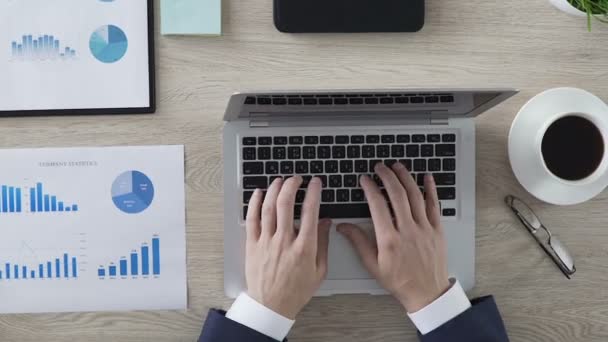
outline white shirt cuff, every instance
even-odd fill
[[[422,309],[414,313],[407,313],[410,318],[422,335],[426,334],[448,322],[470,308],[471,304],[463,289],[457,280],[450,279],[452,285],[449,290],[433,302]]]
[[[241,293],[227,312],[226,317],[232,320],[278,341],[283,341],[291,329],[295,322],[275,312],[254,300],[245,293]]]

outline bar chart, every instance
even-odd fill
[[[12,59],[21,61],[32,60],[40,61],[53,60],[61,60],[76,59],[76,51],[68,46],[61,46],[62,42],[56,37],[50,34],[44,34],[37,36],[30,34],[24,34],[20,40],[12,41],[11,44]]]
[[[79,210],[78,204],[69,204],[63,201],[59,200],[57,196],[51,194],[45,193],[43,183],[39,182],[35,186],[28,189],[16,186],[6,185],[0,185],[1,192],[0,203],[0,214],[20,213],[29,210],[30,213],[61,212],[75,212]],[[26,192],[29,193],[29,197],[26,196]]]
[[[97,274],[100,279],[122,279],[142,277],[143,278],[157,278],[161,275],[160,260],[160,236],[154,235],[151,240],[151,243],[145,242],[137,249],[133,249],[128,255],[121,256],[116,262],[111,262],[107,265],[102,265],[97,269]]]
[[[17,280],[50,279],[74,279],[78,278],[78,258],[67,253],[63,253],[63,255],[50,260],[45,261],[36,265],[20,265],[19,263],[7,262],[4,263],[4,269],[0,268],[0,281]]]

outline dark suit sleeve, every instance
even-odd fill
[[[202,334],[199,338],[198,342],[277,342],[276,340],[238,323],[225,317],[226,311],[210,310],[203,328]]]
[[[504,324],[493,297],[489,296],[477,299],[472,301],[472,307],[458,316],[431,332],[425,335],[419,335],[421,342],[447,342],[456,341],[479,342],[508,342],[509,340]]]

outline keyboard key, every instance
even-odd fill
[[[448,95],[444,96],[440,96],[440,101],[443,103],[453,103],[454,101],[454,96]]]
[[[439,101],[439,97],[437,96],[429,96],[425,97],[425,102],[428,103],[438,103]]]
[[[243,152],[242,156],[243,160],[256,160],[256,148],[254,147],[245,147],[244,149],[243,147]]]
[[[404,147],[403,145],[392,145],[391,148],[391,157],[396,158],[401,158],[405,156]]]
[[[288,99],[288,104],[291,105],[302,105],[303,102],[302,99],[298,98],[292,98]]]
[[[305,198],[306,192],[303,190],[298,190],[296,194],[295,202],[298,203],[303,203]]]
[[[351,201],[354,202],[364,202],[365,200],[364,191],[360,189],[355,189],[351,190]]]
[[[257,100],[258,105],[270,105],[272,103],[270,98],[264,97],[258,97]]]
[[[284,147],[274,147],[273,150],[273,159],[277,160],[281,160],[286,159],[286,148]]]
[[[393,98],[389,97],[384,97],[380,99],[380,103],[383,104],[393,104],[394,102]]]
[[[323,98],[319,99],[319,104],[324,105],[332,105],[333,103],[332,99],[326,98]]]
[[[316,159],[316,148],[313,146],[304,146],[302,150],[304,160],[305,159]]]
[[[317,154],[319,159],[330,159],[331,157],[331,150],[330,146],[318,146],[317,150]]]
[[[305,189],[307,188],[312,178],[312,176],[310,175],[306,175],[302,176],[302,182],[300,186],[300,188]]]
[[[400,143],[409,143],[410,141],[410,135],[397,135],[397,142]]]
[[[345,146],[333,146],[332,149],[332,158],[337,159],[342,159],[346,158],[346,150]]]
[[[424,157],[432,157],[434,154],[434,146],[429,144],[425,144],[421,145],[421,156]]]
[[[349,98],[349,103],[355,105],[360,105],[364,103],[364,100],[361,98]]]
[[[292,161],[282,161],[280,164],[280,173],[283,174],[290,174],[294,173],[294,162]]]
[[[382,160],[370,160],[369,163],[369,172],[375,172],[375,165],[379,163],[382,163]]]
[[[322,187],[324,188],[328,187],[328,177],[325,175],[317,175],[316,177],[320,179],[322,183]]]
[[[313,98],[305,98],[304,100],[303,98],[304,105],[317,105],[317,99]]]
[[[342,186],[342,176],[340,175],[330,175],[328,179],[329,187],[334,188],[341,188]]]
[[[322,204],[320,207],[320,218],[342,219],[365,218],[370,218],[371,214],[367,203],[361,203],[359,204]]]
[[[426,142],[426,138],[425,135],[417,134],[412,136],[412,141],[416,143]]]
[[[254,137],[244,137],[242,140],[242,144],[248,146],[252,146],[257,144],[257,139]]]
[[[352,175],[344,175],[344,187],[352,188],[357,187],[358,187],[358,177],[359,176],[355,175],[350,174]]]
[[[456,169],[456,160],[452,158],[445,158],[447,159],[443,159],[443,170],[446,171],[455,171]]]
[[[415,96],[417,97],[412,97],[410,100],[411,103],[418,104],[424,103],[424,99],[423,97]]]
[[[272,100],[272,104],[275,105],[286,105],[287,103],[287,99],[283,98],[273,98]]]
[[[251,198],[253,195],[254,191],[244,191],[243,194],[243,203],[248,205]]]
[[[330,161],[325,161],[325,172],[328,173],[338,173],[339,169],[338,168],[338,161],[332,160],[328,160]]]
[[[419,173],[421,174],[417,174],[415,178],[417,180],[417,184],[421,187],[424,187],[424,182],[425,174],[423,173]],[[420,190],[423,191],[424,193],[424,190]]]
[[[441,171],[441,160],[439,159],[433,158],[435,159],[429,159],[428,162],[428,170],[432,172]]]
[[[309,169],[309,165],[307,161],[297,161],[295,165],[296,173],[299,174],[307,174]]]
[[[273,142],[274,140],[274,145],[286,145],[288,141],[287,137],[274,137]]]
[[[279,164],[278,162],[274,162],[270,161],[272,162],[266,162],[265,168],[266,174],[272,175],[273,174],[278,174],[279,172]]]
[[[347,157],[350,159],[356,159],[360,158],[361,154],[361,146],[356,145],[354,146],[348,146],[347,149]]]
[[[322,191],[322,195],[321,196],[322,202],[326,203],[335,201],[335,190],[331,189],[327,189]]]
[[[432,175],[434,176],[435,182],[438,186],[447,185],[455,185],[456,183],[456,177],[455,173],[436,173]]]
[[[409,98],[405,97],[399,97],[395,98],[395,103],[400,104],[405,104],[409,103]]]
[[[343,173],[352,173],[354,169],[352,160],[341,160],[340,163],[340,172]]]
[[[269,176],[269,185],[273,183],[274,181],[275,180],[279,178],[283,179],[282,178],[284,177],[280,176]]]
[[[414,171],[417,172],[425,172],[427,168],[426,165],[426,160],[424,159],[415,159],[414,162]]]
[[[404,160],[400,160],[399,162],[403,164],[409,171],[412,171],[412,161],[411,159],[408,159]]]
[[[375,156],[375,146],[371,145],[364,145],[362,148],[362,157],[365,158],[374,158]]]
[[[351,143],[354,144],[361,144],[365,143],[365,137],[362,135],[355,135],[351,136]]]
[[[268,186],[268,180],[266,176],[253,176],[249,177],[243,177],[243,188],[245,189],[249,189],[254,190],[259,188],[260,189],[266,189]]]
[[[397,163],[397,160],[393,159],[388,159],[384,161],[384,163],[387,167],[392,168],[393,165]]]
[[[260,175],[264,173],[264,166],[263,162],[244,162],[243,165],[243,174],[246,175]]]
[[[366,143],[369,144],[375,144],[380,142],[380,136],[378,135],[370,135],[366,136]]]
[[[270,137],[259,137],[258,140],[259,145],[272,145],[272,138]]]
[[[289,144],[292,145],[299,145],[303,144],[303,137],[299,136],[293,136],[289,137]]]
[[[348,99],[344,98],[337,98],[333,99],[334,104],[339,105],[344,105],[348,104]]]
[[[438,143],[436,142],[441,142],[441,136],[438,134],[430,134],[428,135],[427,136],[427,141],[429,142]]]
[[[439,200],[454,200],[456,197],[455,187],[438,187],[437,190]]]
[[[387,145],[378,145],[376,150],[376,154],[377,158],[386,158],[390,157],[390,147]]]
[[[372,177],[373,181],[376,182],[377,186],[379,187],[383,187],[383,183],[380,177],[376,174],[375,173]]]
[[[337,189],[336,197],[338,202],[349,202],[350,200],[350,191],[346,189],[339,189],[338,191]]]
[[[311,161],[310,164],[310,173],[316,174],[320,174],[323,173],[323,162],[321,161]]]
[[[301,159],[301,147],[295,146],[291,146],[289,147],[288,148],[288,158],[291,159]]]
[[[269,147],[259,147],[257,152],[259,161],[260,160],[270,160],[271,158],[271,148]]]
[[[391,144],[395,142],[395,136],[393,135],[382,135],[381,140],[381,142],[387,144]]]
[[[355,163],[355,172],[360,173],[367,173],[368,171],[368,164],[367,160],[356,160]]]
[[[303,139],[305,139],[305,144],[318,144],[319,142],[319,137],[315,136],[307,136]]]
[[[456,216],[456,209],[450,208],[445,208],[447,209],[443,209],[442,212],[443,216],[450,217]]]
[[[333,144],[334,142],[334,137],[332,136],[321,136],[320,139],[320,143],[323,144]]]
[[[350,140],[349,136],[344,135],[340,135],[335,137],[335,143],[338,144],[348,144]]]
[[[379,102],[380,101],[376,98],[365,98],[365,104],[378,104]]]
[[[436,156],[441,157],[450,157],[455,156],[456,152],[455,148],[455,144],[439,144],[437,145],[436,146]]]
[[[406,155],[408,158],[419,157],[419,145],[407,145],[406,148]]]
[[[256,98],[251,96],[247,96],[249,97],[246,97],[245,104],[248,105],[252,105],[256,103]]]
[[[443,134],[442,137],[442,141],[445,142],[455,142],[456,140],[456,135],[454,134]]]

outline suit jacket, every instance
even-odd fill
[[[479,342],[509,342],[508,336],[500,314],[493,298],[489,296],[473,300],[471,308],[428,334],[419,336],[421,342],[446,342],[456,341]],[[278,342],[273,339],[227,318],[224,311],[210,310],[201,335],[198,342]]]

